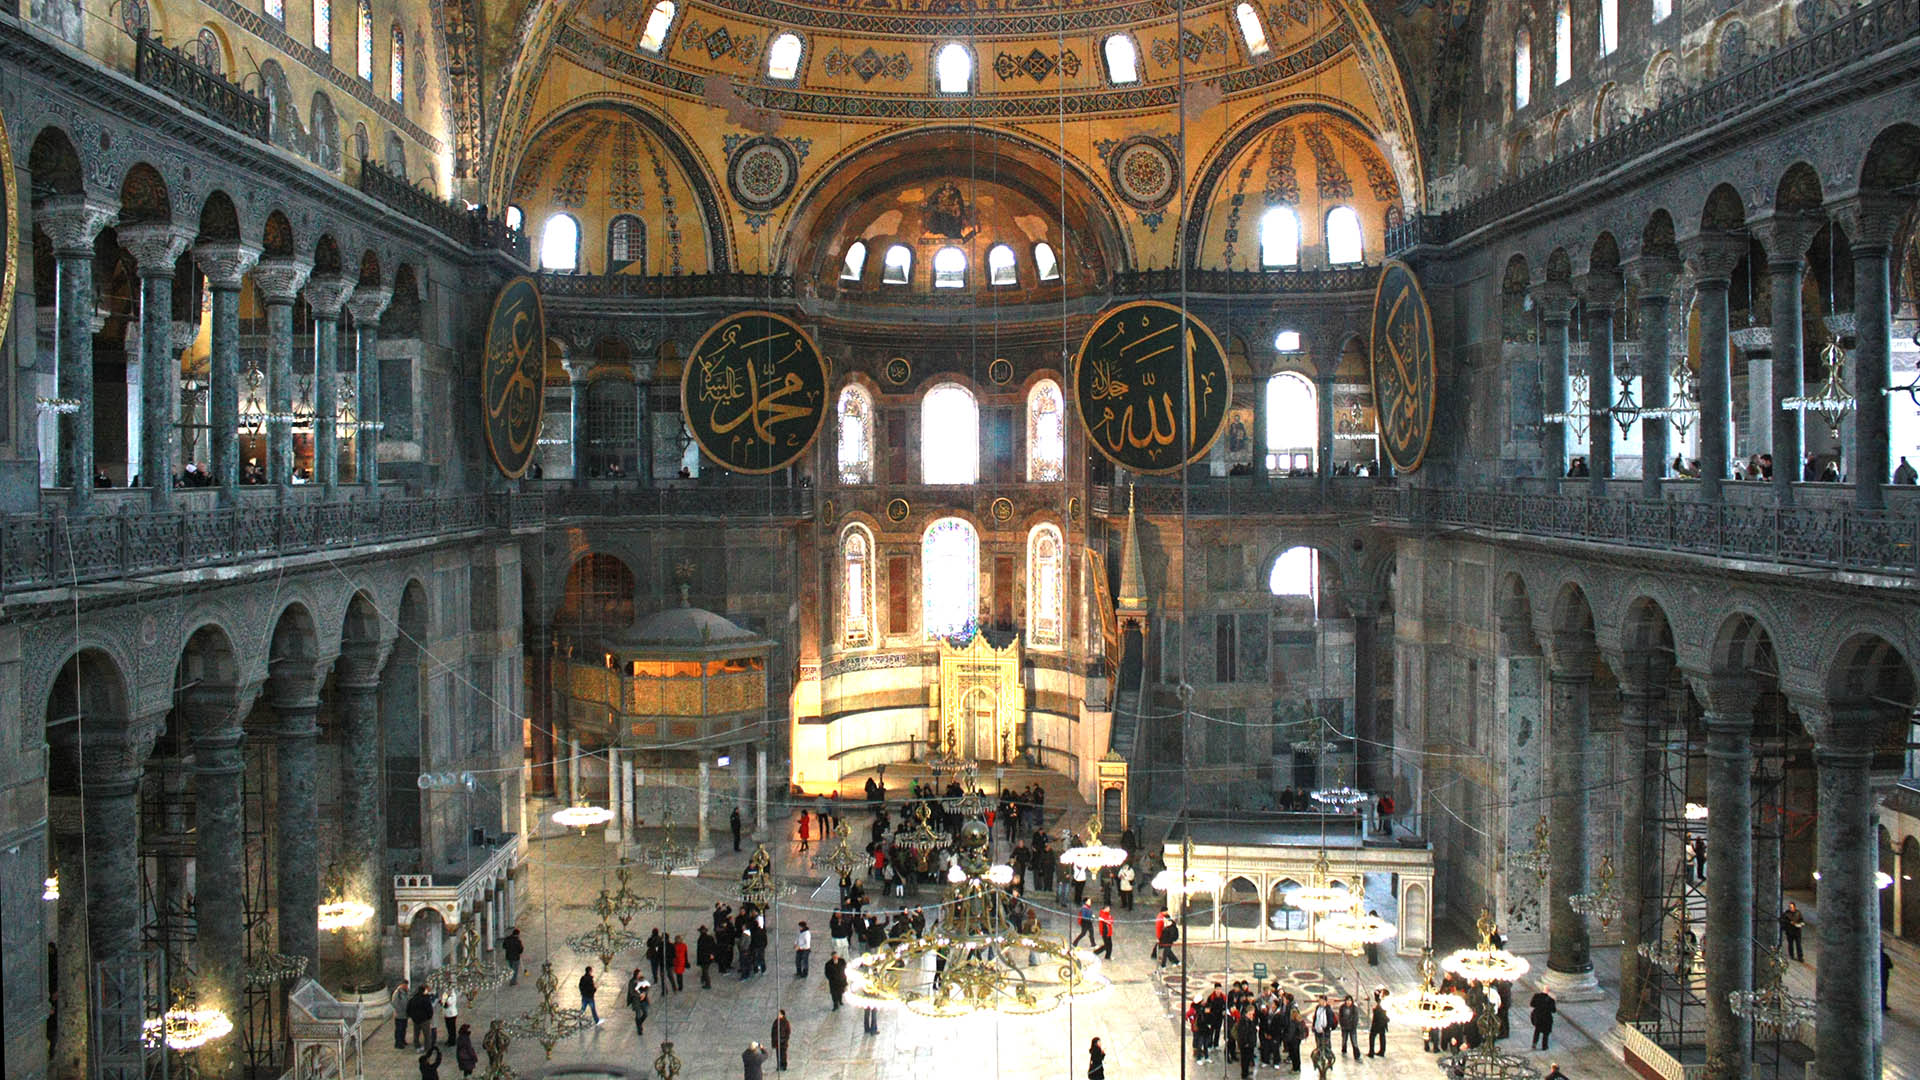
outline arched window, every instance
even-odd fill
[[[1059,530],[1051,524],[1041,524],[1030,532],[1028,551],[1027,626],[1028,644],[1033,647],[1058,648],[1064,643],[1064,548]]]
[[[565,213],[557,213],[548,218],[542,235],[540,249],[540,265],[543,270],[570,272],[576,271],[579,267],[581,233],[577,220]]]
[[[1516,32],[1514,50],[1514,77],[1513,98],[1515,110],[1525,108],[1529,104],[1532,73],[1530,33],[1524,26]]]
[[[1328,262],[1332,265],[1347,265],[1361,262],[1363,257],[1363,238],[1361,222],[1357,211],[1347,206],[1337,206],[1328,213],[1326,221],[1326,238]]]
[[[1234,14],[1249,55],[1253,57],[1264,56],[1269,50],[1269,45],[1258,13],[1253,4],[1248,2],[1241,2],[1234,8]]]
[[[840,482],[844,484],[870,484],[873,478],[874,432],[872,398],[865,389],[851,383],[841,393],[838,405],[838,430],[837,463]]]
[[[1032,482],[1053,482],[1064,479],[1065,440],[1064,407],[1062,391],[1055,381],[1048,379],[1037,382],[1029,392],[1027,403],[1027,481]]]
[[[357,48],[357,73],[362,80],[371,83],[373,78],[373,24],[370,0],[360,0],[358,9]]]
[[[352,153],[356,162],[364,163],[371,157],[370,136],[364,123],[358,123],[355,128],[352,138]]]
[[[1054,249],[1047,243],[1043,241],[1034,245],[1034,257],[1040,281],[1045,282],[1058,280],[1060,276],[1059,265]]]
[[[392,27],[391,36],[392,49],[390,67],[390,77],[391,83],[390,94],[393,101],[403,102],[405,48],[403,31],[397,23]]]
[[[519,205],[509,204],[504,215],[505,224],[509,229],[520,230],[524,225],[524,211]]]
[[[323,54],[331,54],[331,0],[313,0],[312,13],[313,17],[312,36],[313,47]]]
[[[967,259],[964,251],[958,247],[950,246],[938,249],[933,260],[933,287],[938,288],[962,288],[965,284]]]
[[[912,250],[905,245],[896,244],[890,247],[884,256],[882,279],[882,284],[907,284],[910,279],[912,260]]]
[[[767,73],[770,78],[783,81],[791,81],[796,77],[803,50],[803,40],[796,34],[788,32],[778,35],[769,46],[767,52]]]
[[[341,143],[339,137],[337,116],[329,98],[324,93],[316,91],[313,96],[310,112],[312,138],[310,156],[313,162],[330,171],[338,172],[340,166],[339,156]]]
[[[972,56],[964,46],[957,42],[951,42],[940,48],[936,61],[937,82],[939,91],[946,94],[961,94],[969,91],[972,71]]]
[[[641,50],[651,53],[659,53],[664,46],[676,12],[675,4],[670,0],[660,0],[650,10],[641,35],[637,43]]]
[[[1652,0],[1651,21],[1658,23],[1670,16],[1672,12],[1672,0]]]
[[[973,394],[964,387],[953,383],[945,383],[930,389],[923,398],[921,444],[922,483],[929,485],[969,485],[978,480],[979,426],[978,406]]]
[[[1287,549],[1275,560],[1269,578],[1269,593],[1276,597],[1303,597],[1308,599],[1313,616],[1317,618],[1317,604],[1319,591],[1318,549],[1301,546]]]
[[[1564,84],[1570,80],[1572,72],[1572,34],[1570,12],[1566,0],[1560,0],[1554,19],[1554,77],[1555,85]]]
[[[849,647],[863,647],[873,644],[873,540],[864,526],[853,525],[846,530],[842,541],[843,643]]]
[[[922,560],[923,626],[928,641],[969,633],[976,625],[979,587],[978,572],[978,537],[972,525],[962,519],[950,517],[938,520],[930,525],[923,537]]]
[[[1618,0],[1599,0],[1599,56],[1604,57],[1614,52],[1618,44]]]
[[[1298,353],[1301,349],[1301,335],[1297,330],[1283,329],[1276,333],[1274,344],[1276,351],[1283,353]]]
[[[1132,40],[1124,34],[1113,34],[1105,39],[1103,47],[1110,82],[1116,84],[1130,84],[1138,81],[1138,61],[1137,50]]]
[[[1300,231],[1298,215],[1291,207],[1277,206],[1266,211],[1262,217],[1260,226],[1261,262],[1263,268],[1297,266],[1299,261]]]
[[[382,164],[387,171],[402,179],[407,178],[407,169],[404,144],[396,132],[388,132],[385,141]]]
[[[608,272],[618,271],[634,263],[641,263],[644,270],[645,254],[645,226],[643,221],[635,215],[623,214],[615,217],[608,225]]]
[[[1318,415],[1315,386],[1303,374],[1289,371],[1273,375],[1267,382],[1266,401],[1267,464],[1270,471],[1282,475],[1309,475],[1313,472],[1318,436]]]
[[[284,24],[285,19],[284,0],[263,0],[263,12],[267,17]]]
[[[860,281],[867,252],[866,245],[861,241],[854,241],[847,249],[839,279],[847,281]]]
[[[1012,248],[1004,243],[990,248],[988,255],[989,280],[992,285],[1017,285],[1017,273],[1015,255]]]

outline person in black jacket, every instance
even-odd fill
[[[438,1032],[432,1022],[434,1006],[424,982],[407,1004],[407,1016],[414,1029],[414,1046],[429,1048],[436,1046],[438,1041]]]
[[[1543,988],[1530,999],[1531,1022],[1534,1028],[1532,1047],[1543,1050],[1548,1049],[1557,1004],[1549,991]]]
[[[777,1071],[786,1071],[788,1067],[788,1057],[791,1033],[791,1024],[783,1008],[778,1013],[772,1024],[770,1041],[776,1053]]]
[[[716,939],[706,926],[701,926],[698,930],[695,951],[697,964],[700,971],[700,984],[703,989],[711,989],[711,969],[716,960],[717,946]]]
[[[520,961],[524,951],[524,944],[518,927],[512,927],[502,943],[502,951],[512,973],[508,985],[516,985],[520,971]]]
[[[472,1041],[470,1025],[463,1024],[459,1026],[455,1043],[456,1055],[456,1062],[463,1076],[470,1076],[478,1064],[478,1055]]]
[[[597,1011],[597,1003],[595,999],[597,984],[593,976],[593,967],[588,966],[578,982],[578,987],[582,1002],[581,1008],[593,1016],[595,1024],[598,1025],[601,1021]]]
[[[1158,942],[1160,949],[1160,967],[1164,967],[1171,963],[1180,963],[1175,954],[1174,947],[1179,941],[1179,928],[1177,922],[1169,919],[1162,928]]]
[[[1089,1051],[1089,1061],[1087,1073],[1087,1080],[1105,1080],[1104,1064],[1105,1054],[1098,1037],[1091,1039]]]
[[[442,1059],[442,1055],[436,1042],[429,1045],[425,1052],[421,1054],[418,1060],[419,1073],[422,1080],[439,1080],[439,1069]]]
[[[1386,1048],[1386,1035],[1389,1025],[1389,1018],[1383,1004],[1386,991],[1382,988],[1374,993],[1370,1020],[1368,1057],[1385,1056]]]
[[[839,1011],[842,1005],[844,994],[848,984],[846,959],[837,953],[831,956],[823,967],[823,971],[832,1003],[832,1011]]]
[[[1352,996],[1348,995],[1339,1007],[1337,1014],[1341,1035],[1340,1056],[1344,1057],[1350,1049],[1354,1060],[1358,1060],[1362,1057],[1357,1038],[1359,1015],[1356,1003]]]

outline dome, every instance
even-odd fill
[[[608,643],[613,648],[641,648],[651,651],[699,652],[704,651],[742,652],[767,647],[767,640],[719,615],[703,609],[684,606],[652,613],[639,617],[626,629],[610,637]]]

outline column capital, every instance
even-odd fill
[[[1766,248],[1768,269],[1799,269],[1814,238],[1827,222],[1826,214],[1816,211],[1775,212],[1750,224],[1752,235]]]
[[[176,355],[189,347],[197,336],[199,329],[199,323],[192,321],[183,320],[170,322],[170,344]]]
[[[1680,247],[1687,264],[1693,272],[1697,283],[1726,285],[1730,280],[1732,272],[1749,250],[1749,239],[1744,231],[1722,230],[1705,230],[1681,242]]]
[[[120,210],[119,201],[80,194],[51,196],[34,206],[34,224],[48,235],[55,256],[92,257],[94,243],[102,230],[114,222]]]
[[[1594,676],[1594,662],[1597,656],[1597,649],[1591,634],[1555,632],[1546,636],[1550,661],[1549,676],[1553,681],[1568,682],[1590,682]]]
[[[1884,192],[1862,191],[1828,205],[1828,210],[1836,224],[1846,230],[1852,250],[1857,254],[1878,252],[1884,254],[1893,243],[1905,214],[1914,204],[1910,197]]]
[[[1823,698],[1810,700],[1790,696],[1789,704],[1799,716],[1802,724],[1812,737],[1817,748],[1825,748],[1836,752],[1858,752],[1871,757],[1879,748],[1890,723],[1903,722],[1909,711],[1873,702],[1830,702]]]
[[[378,687],[385,649],[377,645],[366,644],[361,646],[344,648],[339,657],[336,669],[336,684],[343,690],[370,690]]]
[[[336,272],[309,277],[303,291],[309,307],[317,318],[336,320],[347,302],[356,289],[357,283],[354,279]]]
[[[1570,282],[1548,279],[1532,285],[1531,291],[1536,305],[1543,320],[1549,322],[1565,322],[1570,319],[1574,296]]]
[[[262,251],[260,247],[242,242],[199,243],[194,249],[195,261],[211,288],[218,290],[239,290],[246,275],[259,261]]]
[[[277,256],[262,259],[254,270],[254,280],[264,302],[269,305],[292,305],[311,274],[313,266],[310,259],[297,257]]]
[[[1737,729],[1749,733],[1753,727],[1752,711],[1758,700],[1758,690],[1752,679],[1741,675],[1710,674],[1704,675],[1688,673],[1688,678],[1696,695],[1705,707],[1704,722],[1709,731]]]
[[[367,326],[376,325],[390,304],[393,294],[391,287],[384,286],[372,287],[361,285],[356,288],[346,303],[357,324]]]
[[[131,723],[94,717],[88,719],[84,733],[70,728],[56,732],[50,741],[54,752],[63,756],[80,775],[86,777],[84,793],[87,798],[131,795],[137,790],[148,755],[162,727],[153,724]]]
[[[638,386],[652,383],[654,372],[654,361],[650,360],[636,360],[630,361],[630,365],[632,376]]]
[[[1664,697],[1667,693],[1674,662],[1672,654],[1663,650],[1644,648],[1630,648],[1616,653],[1608,652],[1607,659],[1624,696],[1645,698],[1650,697]]]
[[[1684,270],[1682,260],[1666,255],[1644,254],[1624,262],[1623,269],[1637,285],[1639,303],[1658,302],[1664,303],[1672,301],[1672,293]]]
[[[589,373],[595,365],[594,361],[581,359],[563,359],[563,365],[567,372],[571,383],[581,384],[586,382]]]
[[[135,259],[140,277],[172,277],[178,260],[194,242],[195,229],[165,221],[150,221],[121,225],[116,231],[118,241]]]
[[[1592,312],[1611,312],[1618,302],[1622,291],[1622,273],[1617,269],[1597,269],[1583,275],[1578,283],[1587,308]]]

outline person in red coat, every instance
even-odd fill
[[[811,831],[810,820],[803,811],[799,818],[798,829],[799,848],[800,852],[808,852],[810,848],[810,837]]]
[[[684,991],[684,974],[688,966],[688,948],[682,935],[676,935],[672,950],[671,975],[674,991]]]
[[[1107,959],[1112,959],[1113,949],[1114,921],[1110,906],[1103,906],[1099,913],[1097,922],[1102,944],[1095,951],[1096,955],[1104,955]]]

